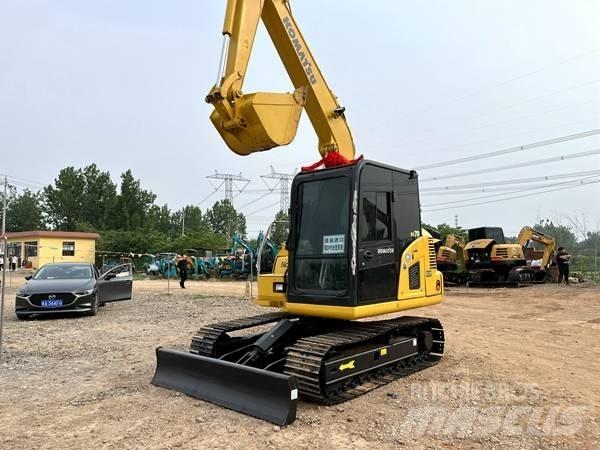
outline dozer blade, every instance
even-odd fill
[[[158,347],[156,351],[157,357],[157,367],[151,384],[184,393],[191,396],[283,426],[293,422],[296,417],[298,391],[295,377],[204,356]]]

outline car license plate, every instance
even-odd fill
[[[44,307],[51,308],[55,308],[63,306],[63,300],[61,299],[49,299],[45,300],[41,300],[41,306]]]

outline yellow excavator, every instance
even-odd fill
[[[532,254],[536,254],[531,243],[537,243],[543,247],[543,252],[540,259],[533,258],[526,258],[527,263],[525,267],[532,282],[542,283],[548,280],[550,272],[550,266],[552,261],[552,257],[556,244],[554,238],[528,226],[524,226],[520,231],[516,242],[524,249],[524,255],[528,248],[533,249]]]
[[[444,331],[438,319],[395,315],[383,320],[359,320],[441,303],[444,291],[442,274],[437,270],[432,236],[422,231],[417,172],[355,157],[355,148],[343,109],[326,83],[291,12],[288,0],[228,0],[223,30],[223,48],[217,81],[205,99],[215,108],[209,118],[230,149],[241,156],[289,144],[295,136],[301,114],[305,110],[318,138],[319,162],[305,168],[292,180],[289,235],[285,248],[278,255],[272,272],[258,275],[258,305],[279,308],[274,312],[202,326],[193,338],[189,353],[157,347],[157,368],[152,382],[283,426],[295,420],[298,397],[326,405],[343,402],[438,362],[444,351]],[[294,86],[293,93],[243,93],[242,88],[257,27],[261,18]]]
[[[554,247],[554,239],[527,226],[520,231],[516,243],[506,243],[502,228],[494,227],[482,227],[469,230],[469,241],[464,248],[465,262],[466,268],[469,272],[469,286],[473,287],[480,286],[502,286],[517,287],[523,284],[529,284],[535,282],[543,282],[547,279],[549,265]],[[526,260],[524,251],[531,241],[544,245],[544,253],[542,259],[537,267]]]
[[[468,280],[468,273],[463,270],[459,271],[459,252],[461,256],[463,267],[464,265],[464,239],[460,236],[451,234],[446,237],[444,245],[441,245],[441,239],[436,249],[436,255],[437,267],[443,274],[445,283],[449,284],[460,285],[465,284]],[[456,247],[460,251],[458,252],[455,248]]]

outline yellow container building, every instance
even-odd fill
[[[28,231],[26,232],[6,232],[6,240],[2,239],[0,243],[0,255],[4,250],[7,256],[17,255],[18,261],[18,267],[24,266],[37,269],[45,264],[55,262],[86,262],[95,263],[96,240],[100,238],[98,233],[50,231]],[[4,249],[4,242],[6,242],[6,249]]]

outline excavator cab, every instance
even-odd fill
[[[405,171],[369,161],[362,161],[357,164],[299,174],[292,185],[291,224],[288,249],[289,263],[287,310],[304,314],[341,318],[355,318],[361,306],[397,300],[401,257],[407,246],[420,236],[421,229],[417,177],[415,171]],[[340,317],[345,309],[347,315]]]
[[[357,319],[435,304],[441,301],[443,288],[442,275],[436,268],[435,240],[421,230],[417,172],[404,170],[371,161],[363,160],[353,164],[315,171],[302,172],[295,177],[291,190],[290,229],[285,256],[278,255],[279,264],[271,273],[259,274],[257,305],[283,308],[289,313],[335,319]]]
[[[520,279],[520,273],[517,269],[526,264],[521,245],[506,243],[502,228],[496,227],[481,227],[469,230],[469,241],[465,248],[466,259],[465,264],[470,274],[469,286],[484,286],[505,283],[509,285],[517,284]]]

